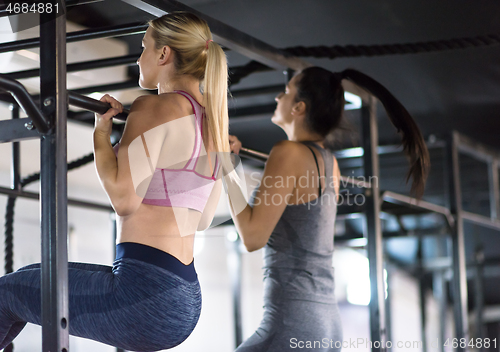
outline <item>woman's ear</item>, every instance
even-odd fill
[[[170,47],[168,46],[163,46],[162,50],[161,48],[160,56],[158,60],[158,66],[163,66],[171,62],[173,58],[173,53]]]
[[[306,113],[306,106],[305,102],[302,101],[296,102],[292,108],[292,115],[301,115]]]

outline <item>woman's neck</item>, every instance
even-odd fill
[[[289,141],[301,142],[306,141],[310,141],[314,142],[323,147],[324,139],[321,135],[313,133],[307,131],[302,128],[293,128],[291,132],[288,136]]]
[[[189,93],[194,97],[198,99],[202,98],[199,88],[200,82],[193,77],[186,75],[181,76],[168,80],[164,80],[163,83],[159,83],[158,88],[158,94],[169,93],[178,90],[185,91]]]

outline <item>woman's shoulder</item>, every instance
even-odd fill
[[[193,113],[191,105],[185,98],[178,94],[174,93],[164,93],[160,95],[143,95],[136,98],[131,107],[131,111],[139,111],[143,114],[158,116],[161,116],[165,122],[189,115]]]
[[[130,112],[127,118],[125,129],[133,132],[132,135],[138,135],[157,127],[162,126],[166,126],[168,122],[175,120],[182,117],[187,116],[192,114],[177,100],[174,93],[169,97],[162,93],[162,96],[154,95],[143,95],[135,99],[130,109]]]
[[[298,157],[308,152],[307,146],[302,143],[288,140],[283,140],[276,143],[273,147],[271,151],[272,152],[278,153],[284,156],[293,158]]]
[[[285,162],[290,163],[296,166],[299,166],[305,158],[304,156],[307,150],[308,150],[306,146],[301,143],[287,140],[283,140],[276,143],[271,150],[269,154],[269,159],[268,161],[280,163],[284,163]]]

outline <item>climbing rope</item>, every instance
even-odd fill
[[[5,228],[5,243],[4,247],[5,253],[5,273],[9,273],[13,272],[13,228],[16,197],[9,197],[6,208],[4,228]],[[67,166],[68,171],[69,171],[82,166],[94,160],[94,154],[92,153],[88,154],[69,163]],[[20,183],[21,189],[30,184],[40,179],[40,173],[38,172],[21,179]]]
[[[422,42],[380,45],[350,45],[342,46],[338,45],[330,46],[314,46],[310,47],[298,46],[281,49],[287,53],[297,57],[308,57],[333,59],[351,57],[360,57],[365,56],[367,57],[380,56],[437,52],[487,46],[492,46],[500,44],[500,35],[496,34],[488,34],[474,37]],[[239,82],[245,77],[255,72],[267,71],[272,69],[255,61],[251,61],[246,65],[237,67],[230,75],[230,83],[235,84]]]

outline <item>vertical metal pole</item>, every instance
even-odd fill
[[[11,175],[11,188],[15,190],[20,190],[21,187],[20,182],[20,142],[12,142]],[[5,274],[12,273],[13,271],[13,232],[11,227],[9,232],[6,228],[5,237]],[[19,106],[13,104],[10,106],[11,112],[11,119],[19,119],[20,115],[20,111]],[[14,350],[12,342],[4,350],[4,352],[11,352]],[[15,198],[9,197],[9,202],[15,202]]]
[[[483,267],[484,265],[484,254],[482,246],[477,246],[475,254],[475,262],[476,274],[474,280],[474,284],[475,290],[474,294],[475,308],[475,321],[476,329],[475,336],[476,340],[480,338],[482,342],[485,337],[484,334],[483,318],[484,300],[484,291],[483,287],[484,275]],[[479,352],[484,351],[484,346],[479,348]]]
[[[439,307],[439,332],[437,344],[438,351],[445,352],[444,343],[445,340],[446,326],[447,300],[447,293],[445,275],[444,271],[434,271],[433,276],[433,293],[438,303]],[[434,347],[435,346],[432,341],[431,343]]]
[[[369,307],[370,311],[370,326],[372,346],[372,351],[378,352],[384,350],[386,338],[385,313],[385,295],[383,271],[383,248],[380,218],[380,198],[378,181],[379,179],[379,161],[377,152],[378,142],[378,130],[376,114],[376,101],[372,96],[368,105],[364,104],[361,109],[362,125],[362,144],[364,151],[363,159],[364,165],[364,175],[366,180],[371,181],[372,189],[365,189],[365,204],[366,234],[367,240],[370,278],[371,298]]]
[[[388,341],[392,341],[391,332],[391,277],[391,268],[388,266],[386,266],[386,270],[387,274],[386,283],[387,297],[385,300],[385,316],[386,322],[385,320],[386,328],[386,340]],[[387,347],[387,351],[391,351],[392,347]]]
[[[468,314],[466,265],[465,258],[464,235],[462,212],[462,202],[460,180],[458,142],[458,134],[454,131],[448,143],[448,164],[451,168],[450,181],[450,209],[456,218],[455,225],[451,232],[452,248],[453,276],[453,298],[455,330],[455,337],[459,340],[464,338],[468,341],[469,332],[468,331]],[[459,345],[457,351],[461,352],[466,350]]]
[[[424,280],[424,273],[423,266],[424,262],[423,255],[423,241],[422,237],[418,237],[418,242],[417,261],[418,269],[419,294],[420,306],[421,331],[422,345],[422,352],[427,352],[426,326],[426,296]]]
[[[488,163],[489,185],[490,209],[492,219],[500,219],[500,201],[499,178],[499,163],[496,159]]]
[[[19,191],[21,186],[20,181],[21,176],[20,175],[20,142],[12,142],[12,150],[11,173],[11,188]],[[20,119],[20,107],[14,104],[10,106],[12,119]]]
[[[241,302],[241,281],[242,267],[241,269],[242,256],[240,248],[241,244],[241,240],[238,235],[237,240],[231,239],[227,239],[226,242],[228,246],[228,254],[227,261],[229,274],[231,283],[234,318],[235,347],[239,346],[243,342],[242,325]]]
[[[115,260],[116,256],[116,246],[117,232],[117,228],[116,213],[112,212],[111,214],[110,212],[110,217],[112,228],[113,248],[113,257]],[[116,350],[116,352],[125,352],[125,350],[117,347]]]
[[[60,0],[58,15],[53,8],[53,12],[40,14],[40,64],[41,70],[40,81],[42,110],[52,125],[48,134],[41,138],[41,177],[40,182],[42,254],[41,271],[41,292],[42,352],[65,352],[69,351],[68,318],[68,299],[67,208],[67,142],[66,115],[68,107],[67,100],[66,73],[66,29],[65,0]]]

